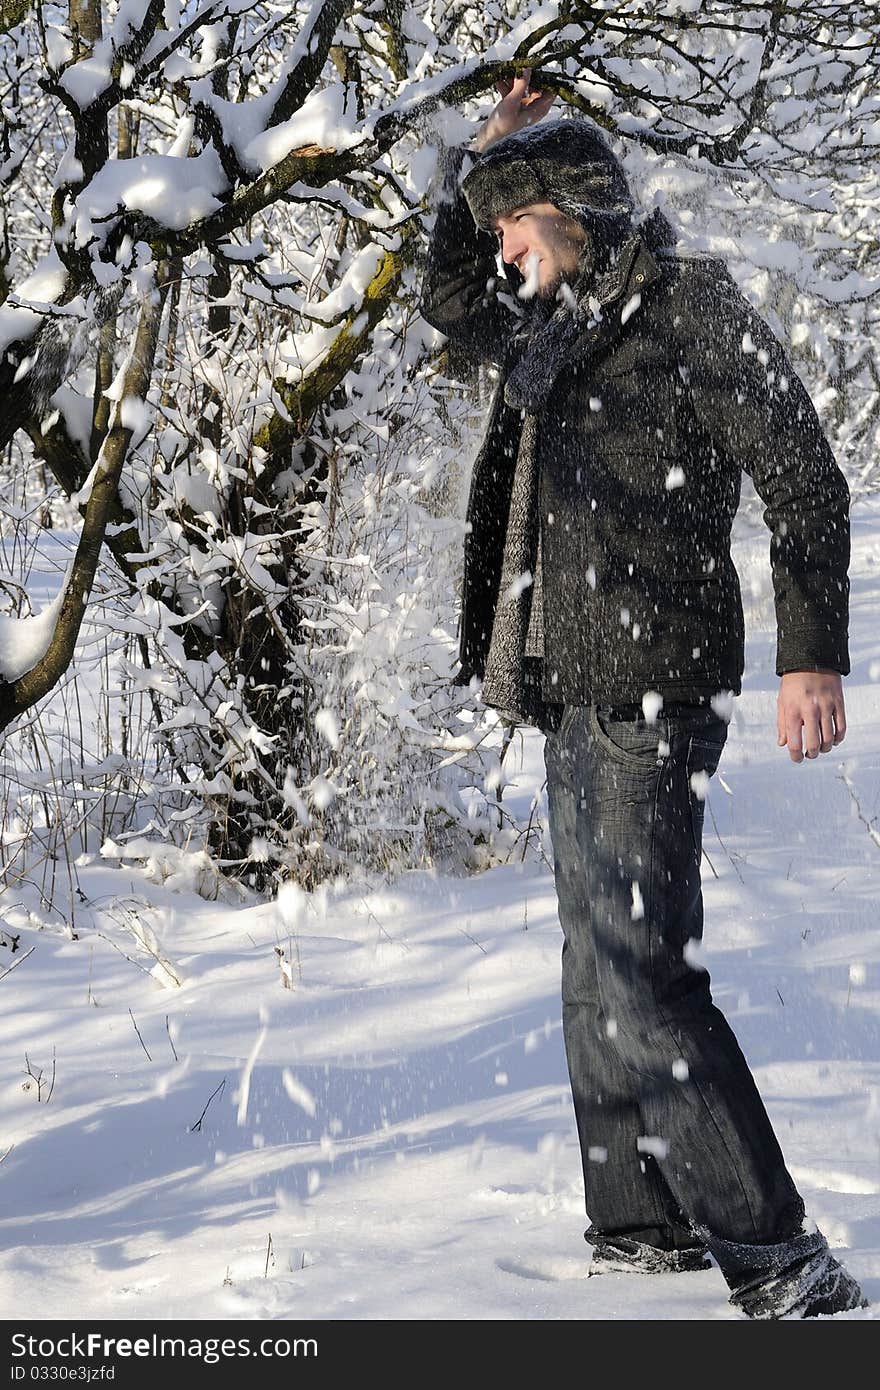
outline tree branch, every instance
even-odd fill
[[[298,386],[291,386],[282,379],[276,379],[274,385],[283,404],[286,417],[279,412],[256,434],[254,442],[273,457],[260,481],[264,486],[270,483],[283,465],[283,456],[292,443],[305,435],[314,413],[341,381],[367,346],[373,329],[385,313],[399,285],[401,274],[409,263],[408,252],[416,237],[414,225],[408,224],[401,232],[401,247],[395,251],[386,251],[357,308],[350,310],[344,323],[318,368],[310,372]]]
[[[100,457],[95,466],[95,477],[86,507],[82,530],[56,625],[46,652],[33,668],[12,682],[0,685],[0,732],[51,691],[70,665],[97,569],[123,466],[132,436],[132,429],[122,423],[122,403],[117,408]],[[141,310],[132,354],[124,376],[121,400],[131,397],[145,398],[150,385],[167,285],[165,280],[160,288],[148,296]]]
[[[24,428],[33,444],[35,457],[45,462],[64,491],[70,496],[82,487],[89,473],[91,462],[70,434],[62,416],[44,431],[37,421],[32,419],[25,422]],[[130,560],[128,555],[139,553],[143,546],[135,517],[123,506],[117,493],[109,504],[107,524],[113,533],[104,536],[106,543],[124,574],[132,581],[143,563]],[[85,513],[85,505],[79,509]]]
[[[88,347],[86,333],[76,332],[80,319],[47,310],[43,320],[34,333],[8,344],[0,360],[0,449],[33,417],[40,417],[50,398],[82,359]],[[91,323],[100,327],[115,311],[122,288],[118,286],[106,291],[95,291]],[[83,292],[83,287],[70,279],[52,309],[62,310]],[[26,358],[32,362],[26,371],[20,370]]]
[[[270,128],[285,122],[301,107],[314,88],[324,66],[338,24],[352,0],[314,0],[313,7],[297,39],[297,45],[303,49],[303,56],[296,62],[288,76],[267,123]]]

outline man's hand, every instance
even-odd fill
[[[495,85],[502,98],[484,123],[473,142],[473,149],[482,150],[503,137],[540,120],[547,112],[555,99],[555,92],[528,91],[532,68],[524,68],[520,76],[513,78],[500,78]]]
[[[777,724],[778,746],[787,746],[791,760],[798,763],[805,758],[813,759],[842,742],[847,730],[841,674],[832,670],[789,672],[782,675],[777,704]]]

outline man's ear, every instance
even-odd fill
[[[566,229],[569,233],[572,239],[586,242],[590,241],[590,234],[582,221],[570,214],[565,214],[566,218]]]

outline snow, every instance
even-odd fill
[[[627,301],[624,305],[621,311],[620,322],[622,326],[626,324],[628,320],[636,310],[640,307],[641,301],[641,293],[635,292]]]
[[[204,470],[186,461],[175,466],[170,472],[171,486],[178,505],[188,505],[196,515],[207,513],[218,514],[219,502],[217,489],[205,475]],[[160,443],[167,436],[173,436],[168,442],[170,447],[176,442],[173,437],[175,431],[165,430],[160,437]]]
[[[154,412],[142,398],[129,395],[122,398],[120,405],[120,422],[124,429],[129,430],[135,435],[142,436],[146,434],[152,423]]]
[[[666,1157],[668,1153],[668,1145],[662,1137],[658,1136],[640,1136],[637,1140],[637,1151],[647,1153],[658,1159],[662,1159]]]
[[[72,46],[69,37],[53,24],[46,24],[44,29],[48,69],[55,73],[66,63],[70,62],[73,55]]]
[[[698,770],[691,775],[690,780],[690,786],[695,796],[701,801],[705,801],[709,792],[710,782],[710,778],[705,770]]]
[[[335,711],[330,708],[325,707],[318,711],[314,721],[315,728],[326,740],[332,748],[337,748],[339,740],[339,723]]]
[[[320,301],[303,303],[303,313],[307,318],[319,320],[314,326],[302,331],[290,332],[282,341],[278,357],[284,365],[287,380],[292,383],[298,382],[323,361],[326,352],[339,333],[338,319],[364,300],[365,292],[385,253],[377,243],[371,242],[358,251],[340,282]],[[352,321],[349,331],[354,335],[360,332],[366,322],[366,313],[361,313]]]
[[[513,601],[519,597],[533,582],[533,576],[529,570],[525,570],[512,581],[502,594],[499,602],[501,606]]]
[[[295,149],[315,145],[322,149],[345,150],[361,142],[364,137],[358,132],[350,114],[345,113],[346,93],[342,83],[311,92],[303,105],[289,121],[261,132],[252,138],[243,148],[243,162],[247,168],[263,172],[278,163]]]
[[[56,596],[38,612],[29,616],[19,617],[0,614],[0,680],[13,682],[37,665],[48,649],[63,602],[64,590],[63,585]]]
[[[662,696],[658,693],[653,691],[646,691],[643,696],[642,701],[642,707],[646,722],[650,724],[655,723],[662,708],[663,702]]]
[[[679,1276],[604,1275],[589,1281],[582,1178],[562,1037],[559,980],[560,931],[550,865],[535,854],[460,878],[420,870],[389,881],[359,877],[310,894],[289,883],[276,902],[222,902],[209,861],[146,835],[83,854],[74,867],[81,898],[67,921],[58,921],[20,884],[4,893],[2,943],[20,933],[19,952],[0,944],[0,977],[0,1155],[10,1200],[0,1218],[0,1276],[32,1318],[286,1320],[737,1320],[718,1269]],[[691,963],[710,970],[715,998],[740,1038],[807,1210],[876,1305],[842,1319],[873,1320],[880,1291],[880,940],[876,928],[880,850],[854,811],[846,776],[872,817],[880,784],[880,682],[872,678],[880,586],[880,503],[865,499],[853,507],[853,673],[845,683],[850,728],[843,746],[811,764],[793,765],[775,744],[774,618],[764,528],[739,524],[735,553],[746,601],[749,636],[744,694],[732,702],[729,740],[706,800],[705,941]],[[548,859],[542,736],[527,728],[509,746],[503,802],[525,824],[535,796]],[[58,1071],[51,1101],[25,1089],[25,1050],[33,1067]],[[648,1132],[640,1145],[655,1154],[665,1137]]]
[[[517,290],[518,297],[523,300],[531,299],[538,293],[540,281],[540,258],[537,251],[532,250],[527,254],[524,264],[524,282]]]
[[[108,43],[96,45],[92,54],[68,68],[59,79],[59,85],[63,87],[81,109],[85,109],[109,86],[112,79],[112,56]]]
[[[67,278],[67,273],[56,252],[52,251],[42,258],[35,271],[15,288],[12,296],[19,304],[8,302],[0,307],[0,352],[5,352],[13,342],[24,340],[32,336],[42,321],[43,315],[36,310],[55,303],[63,291]],[[34,309],[25,306],[29,303],[35,305]]]
[[[673,465],[667,472],[665,480],[665,487],[667,491],[672,491],[684,486],[686,479],[685,471],[680,465]]]
[[[146,8],[143,0],[121,0],[111,24],[107,28],[106,19],[103,38],[95,43],[90,53],[71,66],[61,75],[59,82],[81,109],[85,109],[111,84],[113,65],[120,49],[131,41],[135,34],[144,24]],[[130,62],[124,60],[120,68],[120,85],[124,91],[130,87],[137,72]],[[153,42],[158,46],[169,38],[167,34],[154,36]],[[65,41],[59,38],[56,42],[56,54],[62,52],[57,46]],[[180,6],[167,5],[166,10],[173,11]],[[149,58],[149,47],[145,56]]]
[[[111,161],[104,165],[77,198],[74,223],[76,244],[83,247],[99,232],[105,220],[121,208],[144,212],[161,226],[174,230],[181,230],[205,218],[221,206],[221,197],[227,186],[227,180],[215,150],[209,146],[197,156],[182,158],[166,154],[148,154],[131,159]]]
[[[377,271],[385,253],[383,248],[375,242],[370,242],[358,250],[340,282],[319,300],[313,301],[306,300],[303,305],[303,313],[309,317],[331,325],[352,308],[363,303],[366,290]]]
[[[317,1108],[315,1099],[311,1091],[286,1067],[282,1073],[282,1081],[286,1093],[292,1102],[300,1107],[310,1117],[315,1117]]]
[[[52,396],[49,403],[51,411],[57,410],[64,419],[66,429],[71,437],[79,446],[85,458],[89,455],[93,404],[86,396],[78,394],[72,387],[62,386]],[[42,429],[48,428],[44,419]]]

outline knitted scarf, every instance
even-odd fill
[[[545,698],[541,542],[537,438],[543,411],[556,379],[584,332],[597,321],[636,253],[642,237],[633,232],[619,251],[613,271],[595,276],[586,267],[576,279],[571,297],[537,299],[529,323],[525,350],[508,377],[504,389],[505,404],[521,411],[523,424],[515,463],[498,598],[482,688],[483,701],[514,723],[534,724],[544,729],[555,727],[562,712],[561,705]]]

